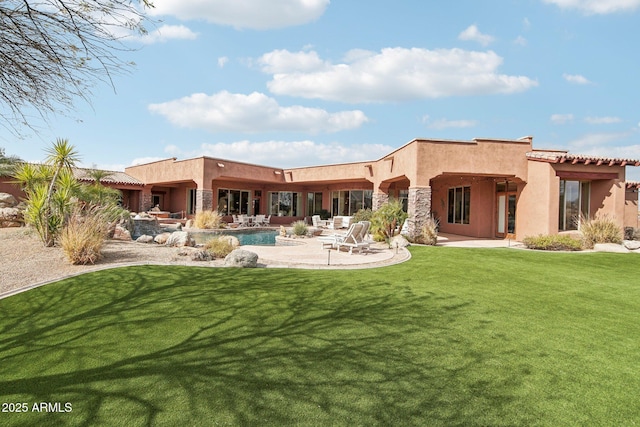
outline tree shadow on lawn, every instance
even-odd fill
[[[197,419],[199,424],[253,424],[270,425],[299,424],[419,425],[430,419],[430,424],[464,424],[504,410],[516,399],[511,392],[520,385],[519,371],[494,378],[478,378],[470,375],[488,356],[471,350],[469,339],[450,327],[461,319],[471,302],[449,295],[421,292],[371,275],[362,281],[354,281],[353,272],[308,272],[296,270],[253,270],[142,266],[91,273],[40,288],[0,301],[0,394],[3,402],[71,402],[74,411],[63,414],[0,414],[20,426],[46,421],[63,425],[192,425]]]

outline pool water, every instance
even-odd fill
[[[198,244],[203,244],[216,237],[222,235],[231,235],[237,237],[241,245],[252,245],[275,246],[276,241],[277,231],[273,230],[257,229],[258,230],[245,229],[240,230],[208,231],[201,231],[193,232],[192,236]]]

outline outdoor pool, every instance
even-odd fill
[[[226,230],[206,231],[201,230],[197,231],[190,231],[190,233],[195,240],[197,244],[203,244],[216,237],[222,235],[231,235],[237,237],[241,245],[253,245],[274,246],[276,242],[277,230],[269,229],[224,229]]]

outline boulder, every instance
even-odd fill
[[[146,244],[150,243],[154,241],[154,237],[149,235],[142,235],[136,239],[136,242],[141,243],[146,243]]]
[[[190,254],[192,262],[193,261],[211,261],[213,258],[210,252],[209,252],[205,250],[195,250]]]
[[[185,246],[194,246],[193,241],[189,233],[184,231],[176,231],[178,232],[171,233],[167,240],[165,244],[168,246],[182,247]]]
[[[401,235],[397,235],[392,238],[389,243],[391,248],[404,248],[410,245],[410,243],[405,237]]]
[[[625,247],[630,250],[635,251],[639,250],[640,248],[640,241],[634,240],[624,240],[623,243],[624,247]]]
[[[132,239],[131,234],[128,229],[127,229],[121,225],[116,225],[115,228],[112,239],[115,240],[127,241],[131,241]]]
[[[12,208],[18,205],[18,201],[16,200],[14,196],[8,193],[4,193],[0,192],[0,208]]]
[[[22,210],[14,207],[0,207],[0,228],[5,227],[20,227],[23,221]]]
[[[229,254],[225,258],[225,266],[232,267],[253,268],[257,267],[258,254],[247,250],[241,249],[235,249]]]
[[[240,243],[237,237],[229,235],[222,235],[218,237],[218,240],[222,241],[226,241],[234,248],[240,247]]]
[[[626,247],[620,244],[610,243],[600,243],[594,245],[594,251],[599,252],[623,253],[627,253],[630,251]]]
[[[171,234],[172,233],[161,233],[154,237],[153,240],[155,243],[163,245],[166,244]]]

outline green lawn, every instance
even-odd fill
[[[640,256],[636,254],[561,254],[502,249],[419,248],[412,248],[413,260],[400,265],[378,269],[343,271],[260,269],[255,270],[141,266],[90,273],[0,300],[0,399],[6,411],[12,403],[28,403],[28,413],[0,413],[0,425],[16,426],[39,425],[171,426],[214,425],[421,425],[473,425],[624,426],[640,424]],[[71,403],[71,413],[33,413],[33,404],[41,402]]]

